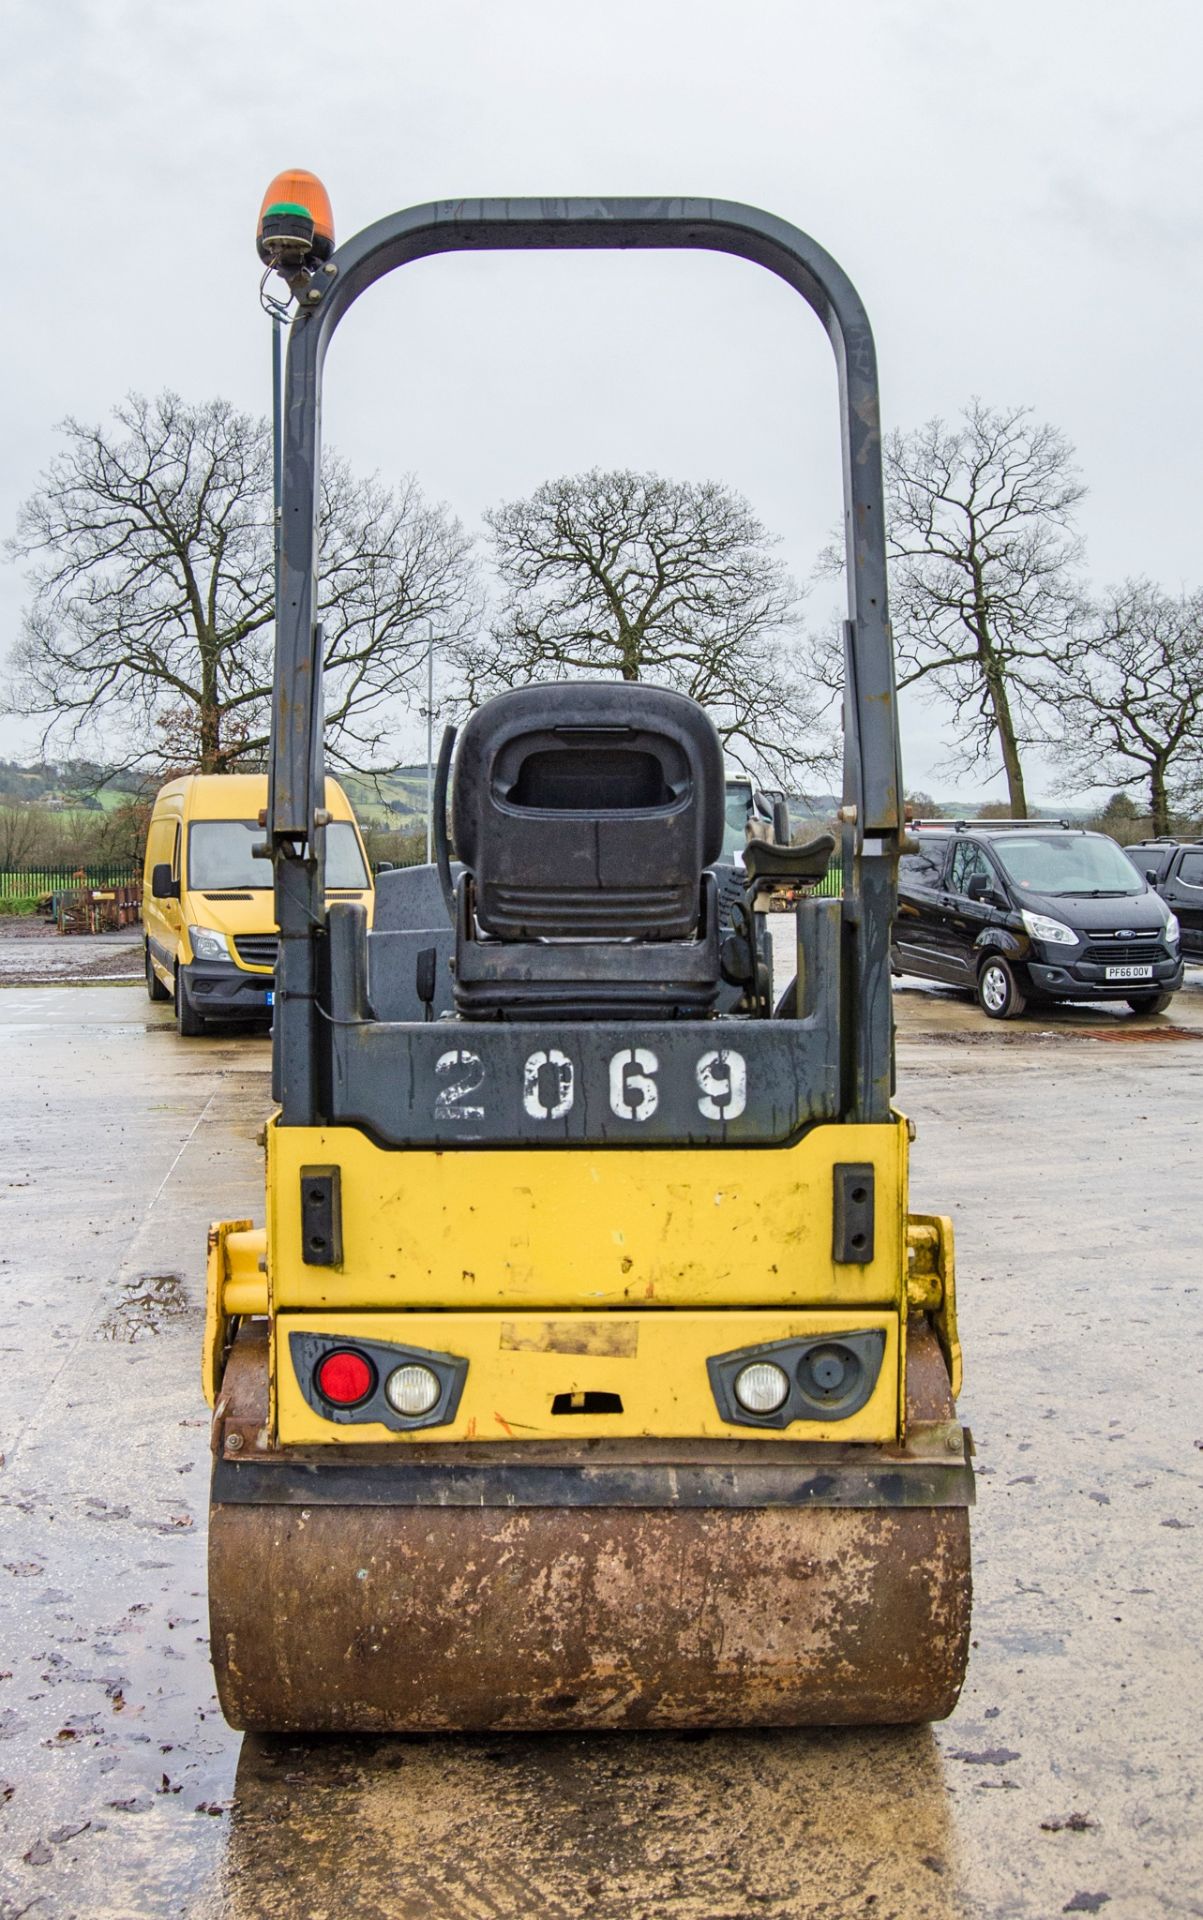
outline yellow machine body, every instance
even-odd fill
[[[542,1439],[630,1436],[667,1438],[737,1436],[742,1429],[722,1422],[707,1382],[706,1358],[727,1350],[789,1339],[881,1328],[886,1336],[885,1360],[867,1406],[838,1424],[809,1424],[809,1439],[892,1442],[898,1432],[899,1322],[896,1313],[693,1312],[614,1314],[607,1321],[584,1315],[417,1314],[276,1316],[273,1341],[277,1438],[283,1444]],[[467,1381],[456,1419],[449,1425],[398,1436],[379,1424],[333,1426],[308,1407],[289,1361],[287,1337],[299,1324],[316,1333],[407,1342],[421,1348],[442,1348],[468,1360]],[[620,1399],[622,1412],[592,1413],[570,1407],[553,1415],[553,1401],[581,1397],[595,1391]]]
[[[906,1436],[905,1358],[907,1315],[915,1307],[931,1317],[952,1372],[960,1376],[950,1222],[906,1217],[907,1123],[901,1118],[885,1126],[819,1127],[785,1149],[636,1150],[417,1152],[385,1151],[356,1129],[267,1129],[267,1232],[238,1221],[214,1229],[211,1243],[206,1340],[206,1388],[212,1405],[232,1321],[270,1311],[271,1444],[304,1446],[601,1437],[747,1437],[721,1418],[707,1377],[708,1357],[785,1339],[882,1329],[886,1342],[881,1370],[866,1406],[840,1422],[806,1424],[807,1440],[891,1442]],[[466,1390],[452,1423],[407,1434],[373,1424],[348,1427],[316,1414],[298,1384],[288,1336],[297,1330],[440,1349],[468,1361]],[[832,1196],[835,1163],[851,1159],[872,1167],[878,1201],[872,1258],[862,1265],[833,1259]],[[340,1174],[343,1259],[334,1267],[305,1264],[300,1201],[302,1169],[316,1165]],[[600,1391],[619,1398],[621,1412],[552,1411],[553,1403]],[[761,1435],[768,1442],[799,1439],[797,1425]]]
[[[883,1126],[817,1126],[788,1148],[385,1151],[354,1128],[267,1128],[267,1228],[233,1220],[211,1231],[204,1368],[219,1469],[301,1480],[282,1503],[229,1505],[218,1493],[211,1514],[213,1644],[223,1709],[241,1727],[344,1730],[905,1721],[946,1715],[959,1693],[969,1642],[968,1512],[940,1476],[967,1474],[967,1437],[952,1415],[960,1373],[951,1223],[906,1213],[908,1123],[899,1116]],[[733,1349],[874,1329],[882,1335],[882,1363],[870,1398],[851,1418],[749,1432],[722,1419],[706,1362]],[[450,1422],[410,1432],[322,1418],[299,1381],[292,1336],[298,1332],[348,1343],[393,1342],[466,1360],[463,1396]],[[862,1265],[833,1260],[833,1169],[851,1157],[872,1170],[877,1206],[872,1258]],[[319,1269],[302,1258],[302,1168],[339,1171],[342,1262]],[[375,1501],[372,1462],[410,1463],[427,1493]],[[610,1476],[600,1508],[585,1485],[593,1473]],[[729,1511],[717,1503],[728,1477],[744,1489]],[[588,1412],[586,1396],[601,1394],[615,1411]],[[666,1471],[682,1505],[664,1508]],[[691,1476],[707,1490],[691,1505]]]
[[[355,1129],[268,1129],[268,1201],[272,1302],[275,1310],[432,1308],[441,1311],[497,1308],[602,1310],[638,1307],[894,1307],[902,1300],[906,1126],[816,1127],[792,1147],[501,1149],[414,1151],[380,1149]],[[832,1187],[836,1162],[872,1164],[877,1198],[873,1258],[862,1266],[833,1260]],[[299,1203],[301,1167],[314,1164],[338,1166],[342,1193],[343,1259],[338,1269],[304,1264]]]

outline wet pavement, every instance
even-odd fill
[[[144,965],[144,938],[142,928],[137,925],[109,933],[61,935],[43,916],[19,917],[4,916],[0,918],[0,987],[54,986],[105,983],[141,977]]]
[[[210,1685],[203,1594],[208,1423],[197,1380],[205,1230],[211,1214],[261,1215],[257,1129],[268,1106],[268,1044],[251,1034],[186,1041],[134,985],[0,990],[0,1044],[8,1149],[0,1182],[0,1616],[0,1920],[188,1916],[195,1920],[435,1920],[811,1917],[942,1920],[1103,1912],[1112,1920],[1203,1914],[1203,1680],[1197,1607],[1203,1561],[1203,1240],[1199,1204],[1203,974],[1195,968],[1169,1014],[1150,1019],[1075,1007],[999,1027],[956,996],[900,983],[899,1101],[917,1122],[912,1204],[956,1214],[966,1383],[961,1409],[978,1443],[974,1648],[966,1691],[953,1718],[933,1730],[343,1741],[243,1740],[224,1726]]]

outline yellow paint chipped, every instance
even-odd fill
[[[502,1321],[498,1345],[504,1351],[603,1355],[618,1358],[634,1358],[638,1352],[639,1326],[631,1321],[607,1318],[598,1320],[574,1319],[559,1321],[542,1321],[533,1317],[528,1321]]]

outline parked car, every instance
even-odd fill
[[[1203,961],[1203,843],[1179,843],[1172,840],[1159,839],[1130,846],[1124,849],[1130,861],[1157,890],[1180,924],[1182,953],[1186,958]]]
[[[270,864],[253,852],[265,836],[258,819],[268,800],[267,775],[187,775],[165,785],[156,797],[147,840],[143,900],[147,992],[152,1001],[174,998],[178,1029],[185,1038],[202,1034],[208,1020],[270,1019],[274,996],[274,970],[278,943]],[[362,901],[371,915],[374,894],[362,841],[348,798],[335,780],[326,777],[326,878],[328,898]]]
[[[1178,920],[1110,837],[1051,822],[917,822],[913,829],[918,848],[902,856],[892,954],[893,968],[972,991],[988,1018],[1005,1019],[1022,1013],[1029,1001],[1123,1000],[1139,1015],[1164,1011],[1183,979]]]

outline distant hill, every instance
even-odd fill
[[[400,768],[391,773],[365,776],[343,773],[338,776],[361,823],[398,831],[424,824],[426,817],[427,793],[427,770],[424,764]]]
[[[997,802],[984,800],[980,796],[976,798],[953,797],[936,799],[935,805],[939,810],[939,817],[951,820],[969,820],[982,818],[984,808]],[[1030,818],[1044,818],[1054,821],[1065,819],[1074,822],[1092,818],[1097,812],[1097,808],[1069,803],[1031,803]]]
[[[112,812],[142,790],[153,791],[159,783],[155,778],[131,774],[106,775],[105,769],[86,763],[45,763],[31,766],[0,760],[0,807],[31,805],[53,812],[88,811]],[[399,830],[426,819],[426,769],[423,763],[376,776],[341,773],[337,774],[361,820]]]
[[[109,776],[105,769],[89,762],[40,763],[28,766],[12,761],[0,760],[0,807],[29,805],[55,812],[90,811],[111,812],[128,802],[140,787],[139,777],[134,775]]]
[[[146,786],[157,784],[136,773],[107,774],[104,768],[86,760],[26,765],[0,759],[0,807],[31,805],[53,812],[92,811],[113,812]],[[381,830],[401,832],[425,826],[427,769],[424,762],[377,775],[337,774],[363,824]],[[789,794],[790,813],[795,821],[831,819],[841,804],[840,797],[831,793]],[[979,818],[986,800],[954,796],[934,800],[940,816],[951,820]],[[1033,816],[1079,821],[1093,817],[1097,809],[1071,804],[1033,806]]]

